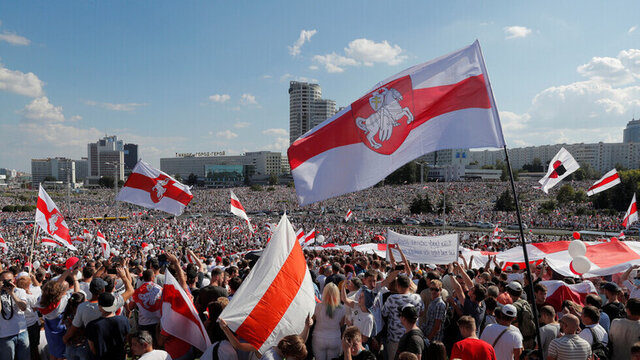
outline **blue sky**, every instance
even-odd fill
[[[86,144],[108,133],[140,145],[140,156],[158,167],[160,157],[171,156],[176,152],[225,151],[232,153],[260,150],[286,151],[288,144],[288,81],[293,80],[319,82],[325,98],[334,99],[340,107],[350,104],[377,82],[408,67],[445,54],[480,40],[501,117],[507,143],[512,147],[563,142],[617,142],[622,140],[622,129],[633,116],[640,119],[640,1],[601,2],[597,1],[568,2],[458,1],[454,2],[416,1],[188,1],[0,1],[0,145],[0,166],[29,171],[31,158],[59,156],[78,158],[86,155]]]

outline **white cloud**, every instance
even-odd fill
[[[229,140],[238,137],[238,135],[229,130],[224,130],[226,131],[217,132],[216,135],[218,137],[227,139]]]
[[[310,41],[311,37],[317,33],[317,30],[301,30],[299,37],[292,46],[288,46],[290,55],[295,56],[299,55],[301,51],[301,47],[302,47],[304,43]]]
[[[25,46],[29,45],[31,41],[27,38],[16,34],[14,33],[5,32],[1,34],[0,35],[0,42],[2,42],[3,41],[13,45],[20,45]]]
[[[640,78],[640,49],[631,49],[627,50],[623,50],[618,54],[618,58],[628,71],[636,78]]]
[[[505,38],[506,39],[523,38],[528,36],[532,31],[532,30],[526,27],[522,26],[509,26],[504,28]]]
[[[633,75],[628,71],[619,59],[608,57],[594,57],[589,63],[581,65],[577,68],[577,72],[583,76],[593,80],[606,82],[613,84],[627,84],[634,81]]]
[[[229,100],[230,100],[230,95],[226,94],[215,94],[208,97],[210,101],[218,103],[223,103]]]
[[[390,45],[386,40],[379,43],[363,38],[356,39],[349,43],[348,47],[344,49],[346,55],[367,66],[371,66],[375,63],[385,63],[389,65],[396,65],[404,61],[407,57],[402,54],[403,50],[397,45]]]
[[[286,73],[280,77],[280,82],[285,82],[291,80],[289,79],[301,82],[316,83],[318,82],[318,80],[314,78],[310,78],[302,76],[294,76],[288,73]]]
[[[628,34],[629,34],[633,33],[637,28],[639,26],[636,25],[632,26],[630,29],[629,27]]]
[[[241,101],[240,99],[241,104],[246,105],[257,105],[256,97],[253,95],[249,93],[245,93],[241,95]]]
[[[267,75],[263,75],[262,78],[264,79],[268,79],[272,78],[272,75],[266,74]]]
[[[43,89],[44,83],[36,75],[30,72],[29,73],[25,73],[15,70],[8,69],[1,64],[0,65],[0,90],[2,90],[21,95],[32,97],[41,97],[44,93]]]
[[[247,122],[236,122],[234,125],[234,127],[239,128],[245,128],[249,126],[251,124]]]
[[[49,100],[46,96],[42,96],[33,100],[32,102],[26,105],[24,109],[17,112],[22,115],[24,121],[39,123],[61,122],[65,121],[61,106],[55,106],[49,102]]]
[[[287,138],[281,137],[277,137],[274,141],[274,142],[265,146],[265,150],[274,151],[285,151],[289,146],[289,139]]]
[[[309,68],[311,70],[317,70],[320,68],[316,65],[310,65]]]
[[[261,132],[266,135],[277,136],[286,136],[288,135],[288,131],[286,129],[280,128],[272,128],[264,130]]]
[[[372,66],[376,63],[382,63],[390,65],[396,65],[406,60],[407,56],[403,54],[404,50],[397,45],[392,45],[385,41],[377,43],[372,40],[361,38],[350,42],[344,50],[345,55],[341,55],[334,52],[323,55],[314,55],[313,61],[324,66],[327,72],[332,73],[339,73],[344,71],[346,66]],[[317,69],[317,66],[313,65],[309,68]]]
[[[139,107],[149,105],[145,103],[123,103],[117,104],[119,103],[98,102],[91,100],[87,100],[83,102],[87,105],[101,107],[109,110],[118,111],[123,111],[128,112],[136,110]]]

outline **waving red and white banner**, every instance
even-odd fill
[[[148,237],[152,236],[155,232],[156,231],[152,228],[150,229],[149,229],[145,235],[147,237]]]
[[[163,330],[172,335],[194,346],[204,352],[211,344],[209,337],[205,328],[198,315],[190,296],[172,275],[167,271],[165,277],[165,283],[162,290],[162,308],[161,325]]]
[[[580,167],[578,163],[568,151],[563,146],[558,153],[554,157],[549,164],[549,167],[546,175],[541,179],[539,181],[542,190],[546,193],[563,179],[575,171]]]
[[[547,292],[546,303],[554,307],[556,311],[562,311],[562,304],[564,300],[570,300],[582,306],[586,305],[585,300],[587,295],[592,294],[598,294],[597,290],[591,281],[586,280],[578,284],[568,284],[563,281],[555,280],[550,281],[542,281],[541,284],[546,286]]]
[[[247,222],[249,229],[251,232],[255,232],[252,226],[244,208],[235,194],[231,189],[230,192],[230,211],[235,215],[243,219]]]
[[[7,253],[8,251],[8,246],[1,234],[0,235],[0,250],[4,251],[3,252],[3,253]]]
[[[638,212],[636,198],[635,192],[634,194],[631,203],[624,217],[622,225],[623,226],[627,229],[628,229],[631,224],[638,221]]]
[[[305,205],[372,186],[408,162],[427,153],[442,149],[489,147],[501,147],[505,145],[501,126],[481,52],[480,45],[476,40],[472,45],[428,62],[411,67],[378,83],[372,90],[334,116],[314,128],[296,140],[288,149],[288,157],[300,205]]]
[[[53,201],[40,184],[35,219],[35,223],[47,234],[67,248],[71,250],[76,250],[76,247],[72,244],[68,226],[59,210]]]
[[[316,232],[315,228],[308,233],[304,236],[304,238],[303,247],[305,247],[314,244],[316,241]]]
[[[102,251],[102,255],[104,259],[108,259],[110,257],[111,253],[111,248],[104,235],[99,231],[98,230],[96,237],[96,239],[99,244]]]
[[[50,238],[42,238],[41,241],[41,245],[50,247],[59,248],[64,248],[65,246],[64,244],[57,240]]]
[[[352,209],[349,209],[346,214],[344,220],[346,222],[347,222],[352,218],[353,214],[351,210]]]
[[[600,192],[611,188],[616,185],[622,183],[616,169],[614,169],[605,174],[603,177],[596,182],[588,189],[587,194],[589,197]]]
[[[296,239],[301,245],[304,243],[304,239],[305,235],[303,229],[304,228],[299,228],[296,232]]]
[[[166,173],[152,167],[140,159],[134,168],[123,187],[116,197],[116,200],[127,202],[149,208],[163,211],[178,216],[182,213],[193,197],[189,187],[178,182]]]
[[[315,307],[315,297],[312,282],[300,244],[296,240],[295,232],[285,214],[272,234],[271,240],[267,245],[259,259],[230,302],[219,317],[227,322],[229,327],[261,353],[272,347],[286,335],[298,334],[303,330],[307,315],[312,315]]]

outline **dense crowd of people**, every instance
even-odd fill
[[[409,214],[408,205],[416,195],[428,193],[433,201],[444,195],[453,206],[445,220],[516,224],[515,213],[493,211],[494,200],[507,188],[504,183],[456,182],[435,184],[376,187],[302,208],[298,207],[294,189],[282,185],[256,192],[247,188],[233,189],[251,216],[251,225],[229,214],[229,190],[193,190],[194,198],[183,216],[175,217],[121,203],[114,207],[112,189],[73,194],[68,204],[64,193],[50,193],[65,216],[78,250],[44,246],[34,225],[19,220],[33,218],[33,212],[0,213],[0,234],[9,246],[0,261],[0,359],[124,359],[131,356],[146,359],[420,359],[546,359],[588,359],[594,357],[614,359],[640,359],[640,265],[633,266],[619,276],[593,279],[565,278],[566,284],[592,280],[598,292],[581,299],[567,298],[559,304],[547,302],[546,280],[561,278],[543,263],[533,267],[531,287],[519,266],[504,268],[495,263],[474,269],[464,262],[428,266],[409,263],[400,250],[386,258],[342,250],[304,251],[317,299],[313,315],[299,319],[303,332],[286,336],[262,354],[230,329],[220,315],[254,266],[259,253],[250,251],[263,248],[282,211],[286,211],[293,225],[308,231],[315,229],[328,243],[343,244],[382,242],[387,228],[410,235],[436,235],[449,232],[462,233],[461,245],[470,249],[501,251],[516,245],[507,241],[493,241],[489,235],[494,229],[464,229],[383,224],[389,219],[410,218],[423,222],[443,218],[442,214]],[[161,328],[161,304],[166,275],[169,271],[189,295],[213,345],[204,351]],[[542,216],[538,211],[544,194],[531,183],[518,182],[524,222],[533,229],[596,230],[619,231],[620,216],[574,216],[567,207]],[[0,195],[0,205],[35,204],[35,192],[22,190]],[[114,250],[105,257],[95,239],[99,232]],[[562,240],[560,235],[532,234],[532,242]],[[106,215],[127,217],[120,220],[85,220]],[[356,217],[345,223],[344,215],[350,208]]]

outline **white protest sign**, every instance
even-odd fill
[[[439,236],[413,236],[400,234],[388,229],[387,238],[387,244],[398,244],[409,262],[427,264],[447,264],[458,260],[458,256],[459,239],[458,234],[450,234]],[[396,257],[397,263],[400,259]]]

